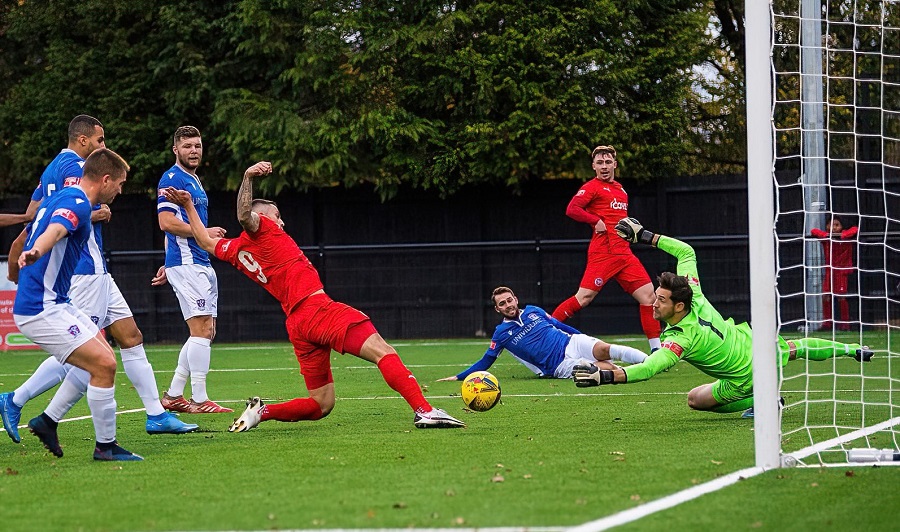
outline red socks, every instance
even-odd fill
[[[294,422],[304,420],[314,421],[322,418],[323,414],[321,408],[315,400],[309,397],[295,399],[283,403],[271,404],[266,404],[261,415],[261,421],[272,420],[272,419],[287,422]]]
[[[652,305],[640,305],[640,319],[643,331],[648,339],[660,338],[661,328],[659,321],[653,317],[653,309]]]
[[[432,410],[431,405],[426,400],[416,379],[406,367],[396,353],[390,353],[380,359],[377,366],[387,384],[404,398],[414,411],[423,412],[428,412]]]
[[[552,317],[562,322],[571,317],[582,309],[580,304],[575,296],[572,296],[561,303],[552,313]]]

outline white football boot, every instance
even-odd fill
[[[441,409],[434,408],[431,412],[423,413],[415,412],[414,423],[415,427],[420,428],[449,428],[466,427],[465,423],[451,416]]]
[[[239,418],[235,419],[227,431],[232,432],[243,432],[255,427],[261,422],[261,416],[263,407],[265,406],[259,396],[248,399],[246,408]]]

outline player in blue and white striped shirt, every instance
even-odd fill
[[[196,173],[202,159],[203,147],[199,130],[192,126],[181,126],[175,131],[173,147],[177,162],[161,177],[157,205],[159,225],[166,235],[166,264],[159,269],[151,284],[158,286],[168,282],[173,288],[191,335],[180,351],[176,370],[169,388],[161,400],[163,406],[170,411],[193,413],[212,413],[233,412],[209,399],[206,386],[206,380],[210,365],[211,343],[215,337],[218,293],[217,276],[210,264],[208,253],[198,245],[193,237],[185,209],[167,200],[161,191],[168,187],[188,191],[203,224],[208,225],[208,197]],[[207,229],[211,238],[223,238],[226,232],[220,227],[212,227]],[[189,377],[191,382],[192,400],[182,397]]]
[[[144,403],[147,415],[146,430],[151,434],[192,432],[198,425],[184,423],[165,411],[160,403],[158,389],[154,373],[144,351],[142,334],[134,321],[132,312],[111,275],[107,271],[102,244],[102,223],[110,220],[110,208],[104,204],[97,204],[91,214],[92,230],[75,269],[69,293],[72,303],[91,318],[92,322],[101,329],[107,328],[120,347],[122,362],[126,374]],[[52,356],[43,362],[29,378],[12,392],[0,394],[0,415],[7,433],[14,442],[19,443],[18,426],[22,407],[29,401],[63,381],[62,385],[44,412],[53,423],[58,423],[84,395],[88,387],[89,375],[83,370],[61,364]],[[46,168],[32,198],[39,202],[53,197],[65,188],[79,184],[82,178],[84,158],[97,149],[105,147],[104,127],[96,118],[86,115],[78,115],[71,121],[68,128],[69,144]]]
[[[140,456],[132,453],[119,446],[116,440],[116,408],[114,383],[116,368],[115,354],[90,318],[71,303],[68,295],[73,274],[92,230],[90,220],[93,205],[110,202],[121,192],[129,166],[119,155],[103,147],[93,152],[85,162],[80,184],[67,187],[43,201],[37,213],[23,251],[17,260],[20,267],[19,287],[13,309],[15,323],[21,332],[56,358],[62,364],[67,362],[90,373],[87,397],[95,427],[96,445],[93,457],[97,460],[142,460]],[[57,438],[55,423],[43,414],[29,421],[29,427],[56,456],[63,455]]]
[[[648,358],[646,354],[634,348],[608,343],[584,334],[554,318],[541,308],[529,305],[520,310],[518,300],[510,288],[501,285],[493,291],[491,299],[495,306],[495,310],[505,318],[496,328],[489,347],[481,359],[457,375],[438,380],[442,381],[463,380],[472,372],[488,370],[504,349],[535,374],[542,377],[571,378],[574,366],[581,364],[593,364],[603,369],[611,369],[615,367],[609,360],[619,360],[631,363],[638,363]]]

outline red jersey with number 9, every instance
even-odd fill
[[[260,225],[255,233],[242,232],[237,238],[218,240],[215,250],[216,257],[231,264],[251,279],[264,288],[278,300],[287,316],[309,295],[324,288],[317,271],[291,237],[272,220],[260,215]]]

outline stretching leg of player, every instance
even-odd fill
[[[142,458],[118,446],[116,439],[116,407],[114,382],[116,369],[116,361],[112,349],[98,331],[94,337],[74,350],[65,361],[87,372],[90,376],[86,394],[94,425],[96,438],[96,447],[93,458],[101,460],[141,460]],[[45,412],[29,422],[29,428],[42,442],[47,449],[57,456],[62,456],[62,451],[56,434],[57,422],[51,419]]]
[[[26,381],[12,392],[0,394],[0,418],[2,418],[3,425],[9,437],[16,443],[21,442],[18,430],[18,426],[21,416],[21,410],[27,402],[52,388],[64,380],[67,373],[72,367],[68,364],[60,364],[55,357],[51,356],[44,361]]]
[[[779,346],[779,350],[783,360],[787,361],[803,358],[810,360],[822,361],[841,356],[854,357],[863,361],[871,360],[872,352],[859,344],[852,343],[848,344],[819,338],[802,338],[794,340],[788,340]],[[691,390],[688,395],[688,405],[692,408],[698,410],[707,410],[719,413],[729,413],[747,410],[753,406],[753,395],[738,398],[732,401],[727,401],[721,396],[728,394],[718,389],[714,391],[716,385],[721,386],[722,380],[715,383],[704,384]],[[719,395],[722,400],[716,399],[715,395]],[[753,393],[751,387],[749,393]]]

